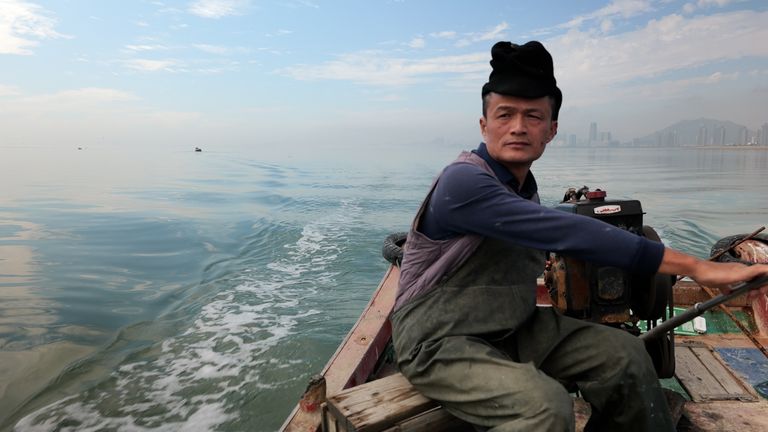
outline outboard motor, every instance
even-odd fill
[[[597,265],[577,259],[550,253],[544,277],[553,306],[567,316],[617,327],[636,335],[640,334],[639,321],[646,321],[646,328],[652,328],[657,321],[666,319],[673,314],[672,286],[676,277],[667,275],[636,275],[615,267]],[[660,238],[653,228],[643,225],[643,212],[639,200],[607,200],[605,191],[598,189],[590,192],[586,186],[578,190],[569,189],[562,202],[555,207],[559,210],[596,218],[637,235],[659,242]],[[674,345],[673,332],[669,331],[666,337],[647,342],[646,346],[660,378],[674,376]]]

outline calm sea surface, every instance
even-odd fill
[[[274,431],[282,424],[312,374],[319,372],[362,310],[388,266],[380,256],[381,240],[391,232],[405,230],[435,174],[458,153],[455,149],[431,149],[415,163],[408,154],[343,161],[265,159],[256,152],[165,150],[139,152],[100,148],[56,150],[0,146],[0,430],[39,431]],[[607,189],[610,197],[640,199],[646,212],[645,223],[655,227],[666,244],[705,258],[712,244],[722,236],[750,232],[768,223],[768,152],[764,149],[550,149],[534,167],[545,205],[555,205],[567,187],[585,185]]]

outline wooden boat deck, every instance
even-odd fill
[[[716,431],[737,430],[741,432],[768,431],[768,359],[747,336],[722,313],[710,311],[704,315],[707,322],[707,334],[676,337],[676,377],[661,381],[663,386],[680,394],[686,400],[680,407],[681,420],[677,430]],[[391,368],[374,375],[391,336],[391,328],[387,318],[393,306],[399,272],[396,267],[390,267],[362,315],[323,370],[325,381],[324,394],[330,397],[338,395],[346,399],[348,394],[360,393],[357,397],[362,397],[362,390],[346,390],[360,385],[371,379],[395,373]],[[744,296],[729,303],[728,307],[753,334],[756,342],[764,347],[768,346],[768,299],[764,296],[748,305]],[[313,432],[319,430],[322,414],[319,403],[310,392],[306,394],[285,422],[281,430]],[[707,295],[692,282],[680,281],[675,287],[675,302],[683,307],[708,299]],[[427,422],[442,421],[446,419],[439,408],[429,410],[435,403],[420,401],[425,404],[419,410],[427,412],[390,430],[417,430]],[[391,391],[401,391],[408,394],[378,399],[372,406],[386,406],[384,400],[414,400],[408,384]],[[578,399],[575,405],[578,431],[589,416],[589,405]],[[539,303],[549,304],[547,292],[540,287]],[[435,430],[435,423],[430,428],[420,430]],[[378,389],[373,391],[381,396]]]

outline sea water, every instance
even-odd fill
[[[280,427],[312,375],[320,371],[361,312],[388,266],[379,253],[386,234],[406,230],[433,178],[459,151],[445,146],[422,152],[407,149],[385,154],[347,153],[353,157],[270,157],[245,149],[195,151],[178,148],[135,151],[105,147],[81,149],[6,147],[0,160],[0,430],[39,431],[169,431],[273,431]],[[607,189],[609,198],[641,200],[645,213],[644,222],[657,230],[666,244],[703,258],[721,236],[750,232],[768,223],[768,150],[760,149],[632,148],[552,148],[534,166],[544,206],[556,204],[569,186]]]

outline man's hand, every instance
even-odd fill
[[[682,275],[688,276],[697,282],[708,287],[718,288],[722,292],[726,294],[730,292],[730,286],[740,282],[744,282],[763,275],[768,275],[768,265],[762,264],[757,264],[749,266],[738,263],[721,263],[702,260],[688,255],[670,248],[666,248],[659,270],[660,273]],[[750,292],[749,296],[753,297],[761,295],[768,295],[768,285],[760,289]]]

